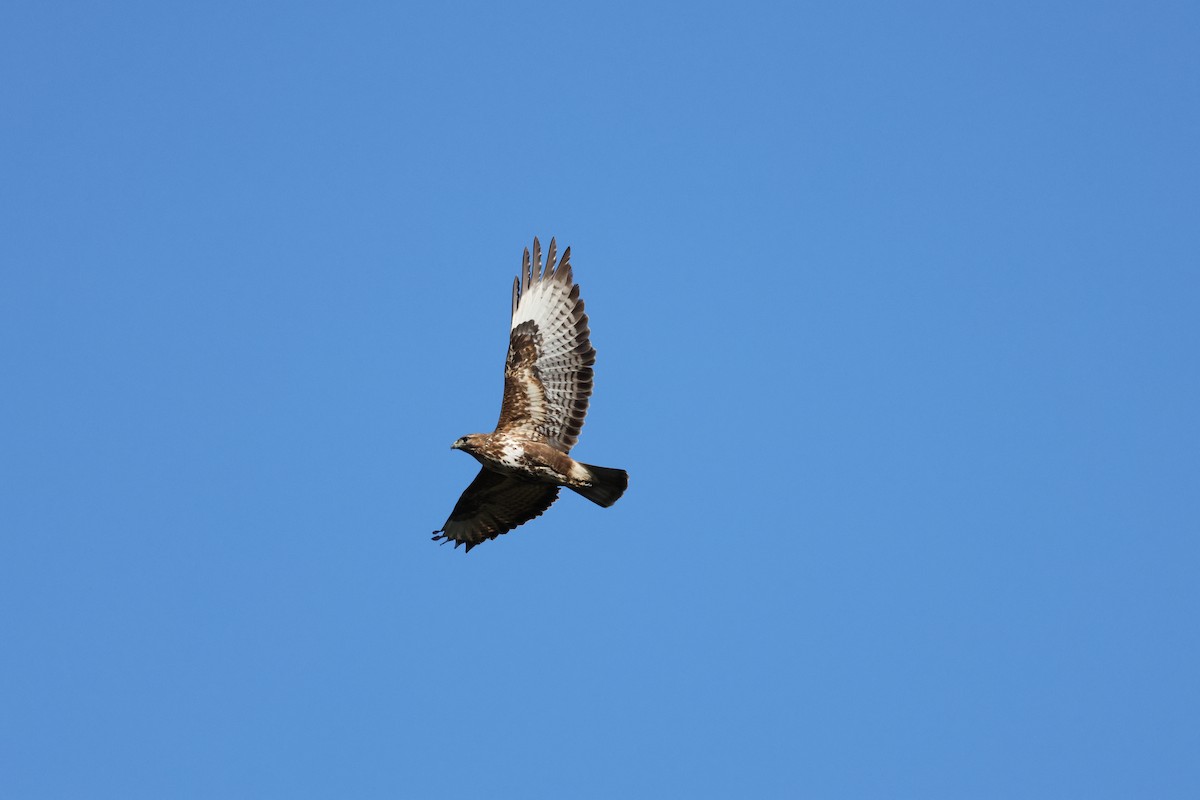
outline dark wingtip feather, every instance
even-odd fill
[[[552,278],[556,267],[556,240],[552,237],[548,250],[546,264],[543,274],[543,280],[548,280]]]
[[[530,252],[528,248],[525,248],[523,256],[521,275],[519,277],[520,290],[519,295],[528,290],[530,270]]]

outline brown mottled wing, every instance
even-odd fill
[[[541,515],[556,499],[559,487],[553,485],[527,482],[483,468],[461,496],[442,529],[433,533],[433,540],[454,541],[456,547],[465,543],[467,553],[474,546],[503,534],[524,523]]]
[[[509,351],[506,363],[504,397],[497,430],[516,433],[536,441],[544,441],[565,454],[574,446],[584,421],[593,384],[594,348],[590,344],[588,322],[578,287],[573,281],[568,247],[559,263],[555,263],[556,243],[551,240],[546,265],[543,271],[540,242],[534,238],[532,262],[528,249],[524,255],[522,274],[514,281]]]

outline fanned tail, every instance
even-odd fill
[[[582,464],[589,472],[591,477],[592,485],[585,487],[570,487],[576,492],[595,503],[603,507],[608,507],[612,505],[621,497],[628,487],[628,474],[625,470]]]

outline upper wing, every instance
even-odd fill
[[[524,254],[522,274],[514,281],[509,351],[506,363],[504,397],[497,431],[507,430],[537,441],[544,441],[566,454],[575,443],[582,426],[592,391],[595,351],[590,342],[588,323],[578,286],[573,283],[568,247],[555,265],[556,242],[552,239],[544,272],[542,267],[540,242],[534,238],[532,263],[528,248]]]
[[[483,468],[461,496],[448,519],[441,530],[433,532],[433,540],[453,540],[456,548],[465,543],[467,552],[476,545],[496,537],[542,514],[556,499],[560,487],[554,485],[527,482]]]

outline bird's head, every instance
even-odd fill
[[[458,438],[451,446],[451,449],[462,450],[469,452],[473,452],[478,447],[482,434],[472,434]]]

